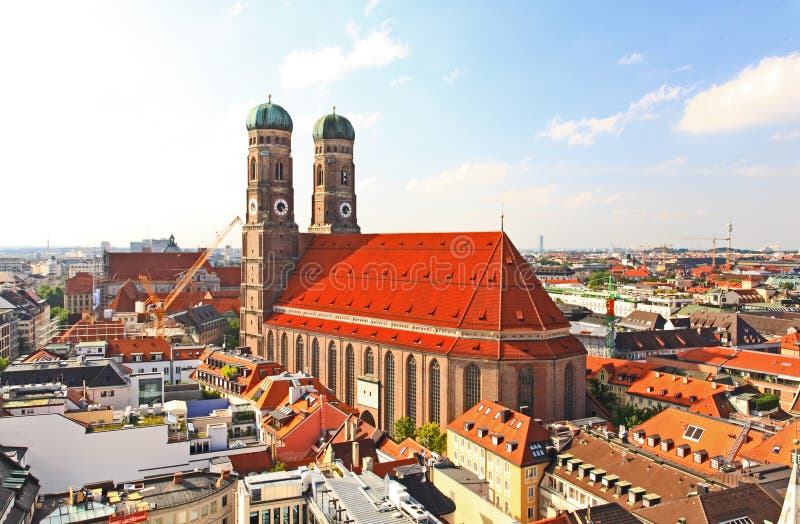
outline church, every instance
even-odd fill
[[[249,111],[246,123],[248,133],[246,219],[242,232],[241,343],[255,354],[282,364],[288,371],[304,371],[316,377],[343,401],[357,408],[366,422],[390,431],[396,419],[407,415],[418,425],[431,421],[445,425],[485,397],[545,421],[584,417],[586,350],[569,332],[570,327],[505,232],[363,234],[358,223],[354,155],[355,130],[348,119],[334,112],[319,119],[312,128],[314,162],[308,175],[314,180],[309,231],[301,233],[296,222],[293,182],[292,138],[293,124],[290,114],[270,99]]]

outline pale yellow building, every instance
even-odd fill
[[[493,402],[484,400],[478,403],[447,426],[448,456],[454,464],[469,471],[488,484],[488,492],[482,495],[475,493],[476,499],[484,496],[505,514],[525,523],[538,520],[537,509],[538,486],[550,461],[546,449],[551,443],[549,431],[529,417]]]

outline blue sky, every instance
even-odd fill
[[[542,233],[547,247],[625,247],[664,242],[684,247],[711,244],[696,238],[722,234],[729,216],[734,222],[734,246],[754,248],[775,243],[798,249],[796,198],[800,181],[800,3],[722,2],[619,3],[507,2],[239,2],[3,2],[0,6],[0,144],[4,215],[15,219],[0,235],[0,245],[95,245],[105,239],[120,247],[142,237],[174,235],[186,248],[205,242],[245,208],[246,112],[271,94],[294,118],[293,155],[298,226],[305,231],[310,221],[312,123],[333,105],[356,125],[356,186],[363,232],[498,229],[501,204],[507,231],[519,247],[535,246]]]

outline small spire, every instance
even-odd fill
[[[336,113],[335,114],[336,110],[336,106],[334,105],[333,104],[332,109],[334,116]]]
[[[501,232],[504,232],[504,212],[503,203],[501,200],[501,212],[500,216],[501,224]]]
[[[270,94],[268,94],[268,103],[271,103],[271,99],[272,95]]]

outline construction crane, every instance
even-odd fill
[[[730,217],[727,226],[727,237],[722,240],[727,240],[726,259],[726,266],[730,271],[731,265],[731,251],[732,229],[732,223]]]
[[[200,255],[197,259],[178,281],[170,293],[163,299],[157,295],[148,276],[140,274],[139,279],[142,283],[148,295],[145,304],[153,315],[154,321],[154,338],[165,339],[165,321],[166,311],[175,299],[191,282],[197,272],[206,262],[211,255],[235,226],[243,222],[238,215],[214,240]]]
[[[688,240],[712,240],[712,268],[716,270],[716,244],[717,240],[723,240],[715,235],[716,236],[710,237],[683,237],[683,239]]]
[[[607,358],[614,358],[615,352],[615,327],[614,323],[615,317],[615,302],[618,297],[615,284],[612,275],[609,274],[607,285],[607,290],[609,293],[606,303],[606,319],[605,317],[606,335],[605,339],[606,345]]]

